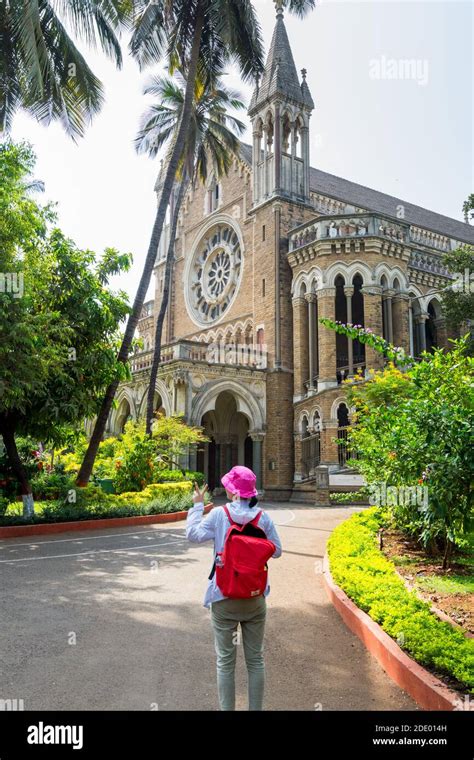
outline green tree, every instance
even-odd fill
[[[474,247],[466,245],[444,255],[443,262],[451,274],[455,275],[455,283],[443,290],[442,308],[448,326],[458,334],[470,333],[469,346],[469,353],[474,354],[474,337],[472,333],[472,326],[474,322]]]
[[[466,223],[470,223],[470,221],[474,216],[474,193],[471,193],[463,204],[462,210],[464,215],[464,219]]]
[[[195,81],[201,68],[211,74],[218,65],[219,71],[229,61],[236,62],[244,79],[256,78],[263,69],[263,55],[260,26],[251,0],[176,0],[172,4],[167,0],[136,0],[138,11],[134,24],[134,31],[130,44],[131,51],[141,67],[157,63],[165,52],[172,73],[178,65],[186,75],[186,85],[180,122],[168,160],[145,263],[118,357],[119,361],[126,363],[153,271],[164,222],[191,121]],[[90,439],[90,443],[78,476],[78,485],[86,485],[90,477],[98,447],[103,436],[109,414],[118,385],[117,380],[108,387]],[[301,16],[314,7],[316,0],[277,0],[277,6],[285,7]]]
[[[169,417],[159,416],[155,423],[152,436],[147,435],[144,421],[130,421],[126,423],[124,432],[120,439],[116,441],[113,454],[115,471],[114,480],[115,489],[119,493],[126,491],[139,491],[155,481],[164,465],[176,464],[180,457],[192,446],[208,440],[203,433],[201,428],[187,425],[180,415],[173,415]]]
[[[10,465],[18,480],[27,512],[32,508],[31,487],[16,446],[17,435],[31,435],[42,441],[61,442],[71,427],[77,427],[85,417],[93,417],[105,388],[115,377],[126,378],[128,369],[115,358],[119,339],[118,326],[129,312],[126,294],[109,290],[110,277],[130,268],[131,256],[108,248],[98,262],[93,251],[79,249],[54,226],[55,216],[51,207],[41,207],[29,194],[34,158],[30,147],[7,142],[0,146],[0,429]]]
[[[166,258],[162,298],[155,328],[154,352],[147,398],[146,431],[151,434],[154,410],[154,395],[161,354],[162,329],[168,304],[174,252],[176,229],[182,201],[189,183],[205,182],[208,176],[208,168],[210,163],[217,179],[227,174],[233,159],[239,154],[240,143],[234,131],[241,135],[246,125],[229,113],[227,109],[239,110],[245,108],[236,93],[229,90],[222,84],[220,77],[207,74],[205,83],[196,77],[191,122],[178,170],[176,192],[172,199],[171,208],[170,241]],[[157,97],[157,102],[149,108],[142,118],[141,128],[135,142],[138,152],[147,152],[153,159],[164,144],[172,143],[181,119],[185,90],[185,80],[181,75],[177,83],[167,77],[155,76],[145,89],[145,94],[151,94]]]
[[[444,567],[448,566],[453,545],[460,542],[469,529],[472,517],[474,468],[472,453],[474,422],[474,398],[473,387],[474,359],[468,355],[466,338],[454,342],[450,352],[439,349],[423,354],[423,361],[414,361],[404,355],[402,370],[389,361],[383,370],[376,372],[366,381],[354,380],[346,382],[349,405],[356,407],[348,443],[360,453],[356,465],[370,486],[401,487],[401,498],[388,505],[399,527],[414,534],[430,551],[442,549]],[[366,343],[385,354],[388,350],[386,341],[363,330],[321,320],[325,326]],[[400,354],[392,347],[392,358],[400,358]],[[427,490],[421,493],[415,489],[420,486]],[[411,487],[411,493],[402,490]]]
[[[103,102],[103,88],[67,31],[66,24],[70,25],[76,37],[93,46],[98,45],[121,68],[122,58],[117,33],[123,23],[129,18],[133,8],[133,0],[38,0],[3,0],[0,5],[0,131],[10,131],[14,114],[20,108],[25,109],[41,122],[48,124],[53,120],[59,120],[68,135],[74,138],[82,136],[86,125],[100,109]]]

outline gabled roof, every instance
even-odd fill
[[[456,240],[474,243],[474,226],[437,213],[395,197],[311,167],[310,172],[310,186],[311,190],[368,210],[386,214],[393,217],[397,217],[397,208],[403,207],[403,221],[411,224],[452,238]]]
[[[397,217],[397,207],[403,206],[404,211],[403,221],[408,223],[452,238],[456,240],[474,245],[474,226],[465,223],[432,211],[332,174],[310,167],[310,190],[367,210],[385,214],[393,217]],[[241,143],[241,156],[251,167],[252,163],[252,146]]]
[[[277,18],[267,59],[261,83],[255,89],[250,102],[249,113],[273,96],[279,94],[285,98],[313,109],[314,104],[307,84],[304,80],[302,87],[300,84],[289,41],[282,13],[278,12]]]

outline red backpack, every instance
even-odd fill
[[[227,532],[224,543],[223,551],[217,554],[215,568],[217,585],[225,597],[232,598],[249,598],[263,594],[267,584],[268,569],[267,562],[275,551],[276,547],[274,543],[267,538],[265,533],[258,523],[263,512],[259,512],[253,520],[243,525],[232,520],[228,507],[223,507],[231,524]]]

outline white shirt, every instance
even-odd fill
[[[204,503],[197,503],[188,511],[186,527],[186,536],[189,541],[197,543],[214,540],[214,558],[218,552],[223,552],[225,537],[230,524],[223,507],[214,507],[204,520],[203,518]],[[248,506],[249,500],[241,499],[227,504],[232,519],[239,524],[244,524],[253,520],[261,509],[258,505],[252,508]],[[277,558],[281,556],[282,552],[281,542],[272,519],[267,513],[263,511],[258,524],[265,533],[267,538],[275,544],[276,548],[273,557]],[[209,608],[212,603],[226,598],[216,584],[216,573],[209,582],[204,599],[204,606]],[[264,594],[268,595],[271,589],[268,581]]]

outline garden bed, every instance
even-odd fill
[[[426,668],[446,686],[463,694],[469,693],[474,694],[474,640],[467,638],[462,631],[441,620],[431,612],[429,603],[419,598],[414,590],[407,589],[403,580],[397,573],[394,565],[377,546],[377,534],[382,524],[382,520],[379,509],[373,508],[355,514],[336,528],[328,541],[328,550],[333,580],[350,599],[374,621],[411,657]]]
[[[100,487],[89,485],[82,489],[74,489],[71,495],[75,497],[70,503],[66,497],[55,501],[36,502],[34,514],[27,519],[23,518],[23,506],[17,503],[10,504],[5,514],[0,516],[0,528],[33,526],[80,521],[90,521],[144,517],[188,510],[192,505],[192,484],[186,481],[182,482],[151,484],[141,491],[116,494],[106,494]]]
[[[69,521],[50,523],[39,523],[24,525],[17,525],[5,527],[0,527],[0,538],[12,538],[24,536],[87,530],[96,530],[138,525],[173,522],[186,519],[189,510],[180,510],[156,514],[90,519],[80,519],[73,521]],[[213,503],[208,503],[203,510],[206,515],[213,507]]]
[[[409,589],[413,587],[420,598],[430,603],[433,611],[441,617],[462,628],[468,636],[474,637],[474,557],[472,552],[466,550],[456,556],[447,570],[442,569],[442,558],[427,557],[424,551],[416,541],[397,530],[383,530],[383,545],[382,550],[385,556],[394,563],[397,571]]]

